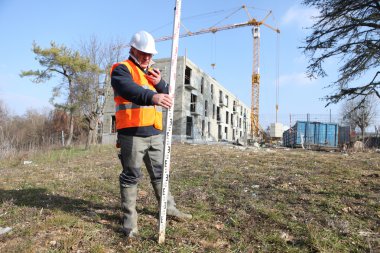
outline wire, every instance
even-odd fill
[[[245,6],[248,8],[261,11],[266,11],[267,12],[271,10],[258,8],[251,6]]]
[[[211,66],[213,70],[213,76],[215,77],[216,58],[216,34],[214,33],[212,38],[211,45]]]
[[[277,122],[277,117],[279,106],[279,63],[280,45],[280,34],[278,33],[276,33],[276,61],[275,59],[276,63],[276,98],[276,124]]]
[[[211,14],[216,14],[228,11],[226,10],[220,10],[216,11],[206,13],[200,14],[199,14],[183,18],[182,19],[182,20],[186,20],[200,17],[207,16],[211,16]]]
[[[235,14],[244,7],[239,7],[239,8],[235,10],[230,14],[228,15],[224,18],[216,23],[210,27],[209,28],[215,27],[215,26],[219,24],[225,20],[226,20]]]
[[[182,22],[182,21],[192,19],[203,17],[209,17],[213,15],[215,15],[228,11],[232,10],[230,9],[226,10],[220,10],[204,13],[190,16],[182,18],[181,19],[181,24]],[[152,33],[157,31],[163,28],[173,24],[173,22],[169,22],[165,24],[154,29],[150,31]]]

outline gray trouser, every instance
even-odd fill
[[[121,147],[121,162],[123,170],[119,177],[121,187],[125,187],[128,185],[136,185],[142,176],[141,169],[142,163],[144,162],[149,174],[151,182],[156,182],[161,180],[162,174],[163,146],[163,135],[156,135],[148,137],[128,136],[118,134],[118,141]]]

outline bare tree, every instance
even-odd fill
[[[24,151],[31,151],[40,150],[44,148],[51,148],[55,146],[61,145],[61,132],[68,129],[69,115],[68,113],[61,109],[56,109],[52,111],[48,108],[39,111],[32,109],[27,110],[22,116],[10,114],[5,104],[0,99],[0,159],[15,155],[20,154]],[[82,127],[79,123],[81,122],[77,117],[75,122],[79,122],[74,126],[74,136],[80,136],[81,134]]]
[[[93,73],[85,79],[80,87],[84,90],[81,93],[85,94],[82,96],[81,111],[84,116],[88,129],[88,133],[86,143],[86,150],[91,146],[89,145],[96,143],[96,134],[98,127],[100,99],[100,95],[102,90],[101,78],[105,71],[101,68],[102,60],[104,57],[104,49],[102,48],[102,44],[97,38],[93,36],[89,40],[88,42],[82,42],[80,50],[82,54],[89,58],[91,63],[96,64],[102,70],[97,73]]]
[[[376,116],[376,102],[373,96],[367,96],[364,100],[359,97],[355,99],[351,99],[346,101],[342,108],[342,114],[343,122],[350,125],[351,129],[355,129],[357,126],[361,131],[361,137],[364,141],[365,130],[372,122]]]
[[[380,88],[380,72],[378,68],[380,64],[380,4],[379,0],[347,0],[343,1],[339,0],[303,0],[303,4],[308,6],[317,8],[319,11],[315,24],[311,27],[312,31],[311,35],[306,38],[306,46],[303,47],[305,54],[310,57],[310,63],[307,69],[309,77],[325,76],[327,75],[322,66],[327,59],[334,57],[340,58],[342,64],[339,68],[339,75],[337,80],[327,87],[336,87],[336,93],[325,97],[328,102],[326,106],[332,103],[336,103],[348,97],[357,98],[361,98],[359,105],[363,104],[367,96],[374,94],[380,99],[379,86]],[[370,81],[364,82],[358,81],[358,84],[353,84],[353,81],[357,80],[366,73],[371,73],[372,70],[376,71]]]
[[[0,159],[5,154],[10,147],[10,143],[7,137],[8,128],[9,124],[8,125],[10,116],[7,108],[3,101],[0,100]]]
[[[9,116],[9,112],[7,107],[3,101],[1,99],[0,101],[0,126],[4,124]]]
[[[81,97],[81,109],[88,127],[88,137],[86,143],[86,150],[92,144],[96,143],[99,123],[102,117],[106,100],[108,98],[111,91],[110,78],[110,69],[112,64],[121,60],[123,55],[122,53],[123,43],[120,41],[112,41],[109,43],[101,43],[94,35],[87,41],[82,41],[80,44],[80,53],[90,59],[90,63],[97,65],[101,70],[101,72],[90,73],[90,75],[83,79],[81,85],[77,87],[80,89]]]

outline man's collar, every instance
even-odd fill
[[[138,66],[143,72],[147,71],[141,67],[139,61],[131,54],[130,53],[129,58],[130,60],[134,62],[136,66]]]
[[[151,59],[149,66],[145,69],[142,68],[138,60],[131,54],[129,56],[129,60],[133,61],[137,67],[138,66],[143,72],[145,72],[150,68],[148,67],[152,66],[155,62]]]

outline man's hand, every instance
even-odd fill
[[[146,78],[155,85],[159,83],[161,80],[161,74],[159,70],[160,69],[154,68],[151,69],[147,71],[149,72],[146,74]]]
[[[169,109],[172,105],[172,101],[173,101],[171,97],[167,94],[164,94],[161,93],[153,95],[152,101],[154,105],[158,105],[163,107],[167,109]]]

